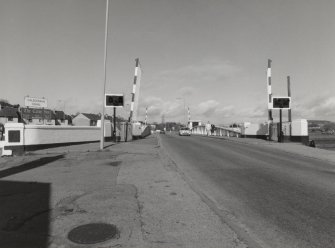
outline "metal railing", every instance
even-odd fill
[[[200,126],[197,126],[192,128],[191,131],[193,135],[199,135],[208,136],[206,135],[215,136],[236,137],[238,138],[241,137],[241,130],[238,128],[220,127],[215,127],[214,131],[212,132],[210,131],[208,135],[207,131],[204,124]]]

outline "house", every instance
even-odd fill
[[[21,108],[21,116],[25,124],[42,125],[44,124],[49,125],[55,125],[55,117],[56,119],[55,113],[51,110],[47,109],[27,108]]]
[[[72,119],[72,124],[75,126],[97,126],[99,120],[101,120],[101,116],[97,114],[85,113],[80,113]]]
[[[72,123],[72,118],[68,115],[67,115],[62,111],[58,111],[56,110],[54,111],[55,115],[55,119],[56,125],[71,125]]]
[[[17,123],[19,119],[18,110],[17,108],[9,107],[4,107],[4,108],[0,110],[0,123],[4,124],[8,122],[12,122]]]
[[[67,120],[67,125],[72,125],[72,121],[73,117],[70,115],[65,115],[65,119]]]

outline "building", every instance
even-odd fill
[[[66,115],[63,111],[55,111],[57,110],[54,111],[55,115],[55,121],[56,125],[71,125],[72,123],[70,116]]]
[[[188,122],[188,126],[187,127],[191,129],[197,126],[201,126],[202,124],[201,120],[191,120]]]
[[[55,125],[56,122],[55,121],[56,117],[54,112],[53,111],[48,109],[28,108],[22,108],[20,109],[21,113],[21,116],[23,120],[24,123],[30,125],[28,124],[39,125]]]
[[[72,119],[72,124],[75,126],[97,126],[99,120],[101,120],[101,116],[97,114],[85,113],[80,113]]]
[[[67,120],[67,125],[72,125],[72,121],[73,117],[70,115],[65,115],[65,119]]]
[[[16,123],[17,123],[19,119],[18,110],[17,108],[9,107],[4,107],[4,108],[0,110],[0,123],[4,124],[9,122]]]

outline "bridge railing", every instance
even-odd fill
[[[219,127],[215,127],[215,128],[214,132],[210,132],[210,135],[213,136],[217,136],[234,137],[241,137],[241,130],[238,128]],[[192,128],[191,131],[193,135],[201,135],[205,136],[207,135],[207,131],[206,130],[205,125],[200,125],[202,126],[197,126]]]

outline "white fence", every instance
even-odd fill
[[[216,129],[212,132],[210,132],[210,135],[213,136],[218,136],[235,137],[241,137],[241,132],[239,128],[218,127],[216,127],[214,128]],[[202,126],[197,126],[192,128],[192,130],[191,130],[193,135],[207,135],[207,131],[206,130],[205,125],[200,125]]]

